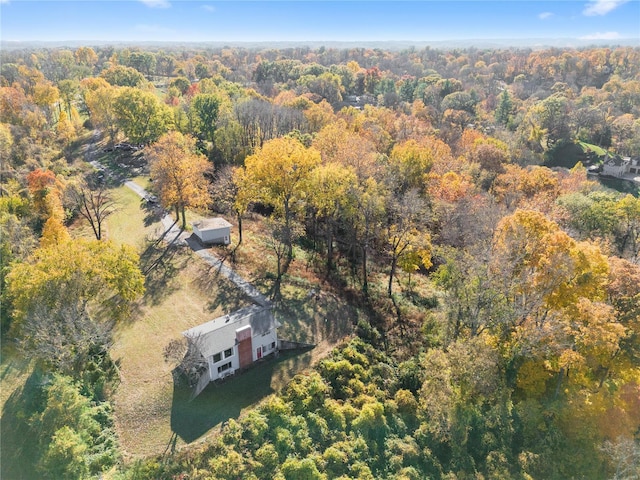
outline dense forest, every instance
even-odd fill
[[[0,271],[3,369],[2,478],[221,479],[523,479],[640,479],[640,202],[637,183],[620,181],[610,189],[586,171],[613,157],[640,157],[640,49],[628,47],[569,49],[375,49],[126,48],[88,47],[0,51],[0,157],[2,161],[0,200]],[[186,230],[190,212],[225,214],[238,230],[232,246],[217,251],[250,272],[252,254],[269,260],[269,271],[249,273],[263,279],[275,304],[287,309],[287,289],[300,258],[322,288],[361,312],[353,333],[324,358],[203,441],[142,458],[129,455],[121,445],[118,404],[112,400],[123,378],[113,354],[117,328],[134,322],[157,279],[154,273],[179,246],[160,247],[161,237],[144,250],[119,239],[108,223],[118,209],[114,189],[132,175],[150,176],[154,199]],[[15,362],[29,365],[20,383],[8,387],[4,376]],[[107,170],[125,174],[108,175],[92,161],[98,145]],[[257,238],[264,247],[258,255],[250,247]]]

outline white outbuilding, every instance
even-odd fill
[[[193,232],[200,240],[204,245],[219,244],[228,245],[230,242],[230,236],[231,224],[223,218],[217,217],[215,218],[206,219],[196,222],[192,222]]]

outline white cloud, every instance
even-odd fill
[[[538,15],[538,17],[539,19],[544,20],[549,18],[553,16],[554,16],[554,14],[550,12],[543,12]]]
[[[0,4],[9,4],[10,2],[10,0],[0,0]]]
[[[203,9],[209,12],[215,12],[216,10],[214,6],[208,5],[203,5],[202,8]]]
[[[587,16],[603,16],[629,1],[630,0],[595,0],[588,3],[582,13]]]
[[[579,37],[580,40],[613,40],[621,38],[619,32],[606,32],[602,33],[598,32],[596,33]]]
[[[138,0],[147,6],[151,8],[169,8],[171,5],[169,1],[167,0]]]

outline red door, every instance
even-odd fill
[[[258,347],[257,350],[257,359],[261,359],[262,357],[262,347]]]

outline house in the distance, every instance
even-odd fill
[[[199,373],[199,378],[192,396],[198,395],[206,386],[209,382],[224,378],[232,374],[237,370],[243,369],[266,356],[275,352],[278,346],[277,329],[279,324],[273,315],[270,306],[252,305],[190,329],[182,333],[190,342],[190,347],[198,350],[204,359],[203,367]]]
[[[203,244],[207,245],[218,244],[228,245],[230,242],[230,230],[232,225],[224,219],[219,217],[207,219],[192,223],[193,231]]]
[[[635,175],[640,174],[640,158],[623,157],[619,155],[611,155],[607,154],[603,162],[602,175],[622,178],[628,175]]]

